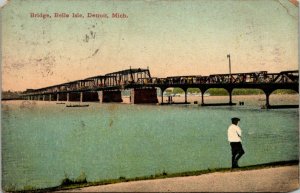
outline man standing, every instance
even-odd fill
[[[244,151],[241,142],[241,138],[242,134],[241,129],[238,125],[240,119],[236,117],[235,117],[230,120],[232,120],[232,124],[228,127],[228,141],[230,142],[232,154],[232,168],[238,168],[238,161],[245,152]]]

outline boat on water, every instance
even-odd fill
[[[88,104],[83,104],[85,105],[81,104],[75,104],[73,105],[69,104],[71,105],[66,105],[66,107],[87,107],[90,105]]]

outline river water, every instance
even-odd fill
[[[88,181],[100,181],[106,179],[128,178],[142,176],[148,176],[165,172],[171,173],[227,167],[231,167],[231,156],[230,147],[227,141],[227,128],[230,123],[230,118],[236,116],[241,119],[240,126],[243,131],[243,145],[246,153],[240,160],[240,166],[298,159],[298,131],[299,125],[298,120],[299,114],[298,109],[277,109],[272,110],[260,109],[259,105],[263,99],[253,97],[246,98],[250,105],[229,107],[203,107],[196,105],[146,105],[89,103],[90,107],[80,108],[68,108],[64,105],[53,102],[6,101],[2,103],[2,187],[6,190],[21,190],[31,188],[45,188],[59,185],[65,177],[75,179],[84,174]],[[288,98],[289,103],[298,104],[298,94],[292,97],[281,96],[275,97],[278,102]]]

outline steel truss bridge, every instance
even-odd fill
[[[269,97],[271,93],[278,89],[289,89],[299,93],[299,70],[285,71],[277,73],[269,73],[265,71],[243,73],[223,74],[214,74],[206,76],[197,75],[185,76],[173,76],[162,78],[152,77],[148,68],[144,69],[138,68],[134,69],[130,68],[130,69],[109,73],[108,74],[91,77],[81,80],[77,80],[47,87],[36,89],[27,89],[22,95],[22,99],[28,99],[29,96],[36,96],[53,94],[66,93],[91,92],[110,90],[143,89],[141,88],[160,88],[162,93],[168,88],[173,87],[181,88],[185,93],[185,103],[187,103],[187,88],[199,88],[201,93],[201,104],[205,105],[203,96],[206,91],[211,88],[223,88],[229,93],[229,105],[233,105],[232,100],[232,91],[235,89],[260,89],[266,94],[266,107],[270,107]],[[163,104],[163,95],[161,93],[162,102]]]

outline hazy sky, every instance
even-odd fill
[[[129,68],[145,68],[149,67],[153,77],[162,77],[176,75],[205,75],[217,73],[228,73],[228,60],[226,56],[230,52],[232,61],[232,72],[248,72],[265,70],[272,72],[298,69],[298,7],[287,0],[158,0],[154,1],[148,0],[107,1],[95,0],[11,0],[2,10],[2,85],[2,90],[24,90],[28,88],[38,88],[52,85]],[[112,13],[125,13],[129,18],[86,18],[88,13],[105,13],[110,17]],[[53,13],[81,13],[85,18],[55,18]],[[51,18],[31,18],[30,13],[50,14]]]

